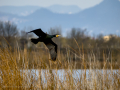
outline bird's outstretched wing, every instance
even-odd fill
[[[57,57],[57,46],[50,38],[49,42],[47,41],[48,42],[44,42],[47,47],[49,50],[50,55],[52,60],[55,61]]]
[[[33,30],[29,32],[28,33],[32,32],[36,34],[36,35],[40,37],[44,37],[48,34],[44,33],[41,29],[37,29]]]

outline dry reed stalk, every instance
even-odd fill
[[[89,60],[87,61],[85,57],[83,46],[82,47],[82,52],[80,51],[78,55],[82,56],[82,65],[84,68],[84,70],[81,66],[81,71],[75,70],[77,68],[73,65],[75,65],[78,63],[74,64],[72,61],[72,57],[70,54],[71,51],[68,47],[67,49],[67,53],[65,54],[63,54],[59,52],[57,61],[54,64],[53,62],[48,60],[47,58],[49,54],[47,52],[47,56],[43,54],[41,54],[45,52],[39,51],[30,51],[25,48],[24,50],[16,49],[13,51],[9,48],[0,49],[0,89],[19,90],[23,89],[24,90],[30,90],[28,89],[35,90],[61,90],[108,90],[119,90],[120,88],[120,70],[119,70],[115,72],[114,71],[112,67],[113,63],[111,60],[111,69],[109,70],[107,70],[107,60],[105,56],[105,54],[103,51],[104,65],[102,70],[97,70],[97,69],[99,65],[96,60],[96,56],[93,52],[88,55],[87,55]],[[63,70],[65,71],[63,72],[58,73],[59,69],[59,67]],[[58,74],[61,74],[59,73],[63,73],[63,76],[60,78]],[[90,65],[89,69],[88,70],[86,66],[88,64]],[[92,58],[93,60],[95,62],[92,62]],[[111,55],[111,59],[112,61],[112,57]],[[43,73],[44,71],[44,75]]]

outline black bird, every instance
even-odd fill
[[[53,37],[57,37],[61,35],[56,34],[54,35],[50,35],[45,33],[40,29],[35,29],[37,30],[33,30],[29,32],[26,33],[31,33],[32,32],[36,34],[39,38],[36,39],[32,38],[31,41],[32,42],[35,44],[39,43],[37,42],[42,42],[46,45],[49,50],[50,54],[52,60],[55,61],[57,56],[57,44],[55,44],[52,40]]]

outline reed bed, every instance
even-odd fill
[[[49,54],[47,49],[43,50],[43,49],[36,50],[32,50],[25,48],[22,50],[19,48],[12,49],[9,47],[5,47],[7,48],[1,48],[0,51],[0,90],[120,90],[120,69],[114,70],[113,67],[112,57],[110,55],[109,57],[111,61],[112,62],[107,62],[108,58],[103,53],[104,61],[102,67],[103,68],[98,68],[101,66],[99,61],[97,60],[97,56],[92,52],[86,55],[84,54],[84,50],[79,50],[74,52],[75,58],[77,58],[82,62],[78,62],[78,60],[74,61],[71,59],[73,59],[73,55],[69,54],[72,52],[73,53],[70,49],[71,48],[66,48],[66,52],[64,54],[58,50],[58,57],[56,61],[54,62],[50,60],[49,59]],[[78,63],[80,63],[80,69],[77,69]],[[109,68],[108,70],[107,64],[109,64]]]

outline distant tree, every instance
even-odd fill
[[[25,46],[28,47],[32,46],[32,44],[30,40],[33,36],[34,38],[34,34],[32,33],[27,34],[26,29],[25,27],[24,29],[20,31],[20,37],[19,41],[21,49],[24,49]],[[28,28],[28,30],[33,30],[30,28]]]
[[[57,28],[50,28],[50,31],[49,29],[48,34],[52,34],[50,35],[55,34],[60,34],[61,36],[62,32],[62,31],[60,27],[55,27]]]
[[[3,33],[3,23],[4,22],[0,21],[0,42],[2,42],[2,41],[3,37],[2,39]]]
[[[9,21],[7,22],[2,22],[1,20],[0,25],[0,36],[5,38],[10,45],[14,47],[15,39],[15,38],[18,33],[18,31],[17,26]],[[2,37],[2,39],[3,39],[3,38]]]
[[[3,23],[4,22],[0,21],[0,36],[4,35],[3,34]]]
[[[28,38],[26,32],[22,30],[20,33],[20,41],[19,39],[21,49],[24,49],[24,47],[28,42]]]
[[[81,29],[81,28],[72,28],[70,32],[67,33],[68,42],[67,43],[68,43],[68,45],[69,45],[75,48],[78,48],[77,44],[80,46],[81,46],[82,44],[85,44],[89,39],[87,35],[87,30],[86,29]],[[87,38],[87,39],[86,38]],[[87,45],[87,44],[86,45]],[[85,45],[84,45],[85,46]]]
[[[3,25],[3,36],[6,37],[10,38],[11,37],[15,37],[18,33],[18,31],[17,26],[9,21],[7,23],[6,21]]]
[[[113,48],[117,48],[119,44],[118,45],[119,41],[119,40],[118,36],[114,35],[110,34],[112,35],[109,35],[110,37],[109,41],[106,43],[110,46],[109,47]]]
[[[97,37],[96,42],[96,46],[99,47],[104,48],[105,47],[105,43],[103,38],[103,34],[99,34]]]

